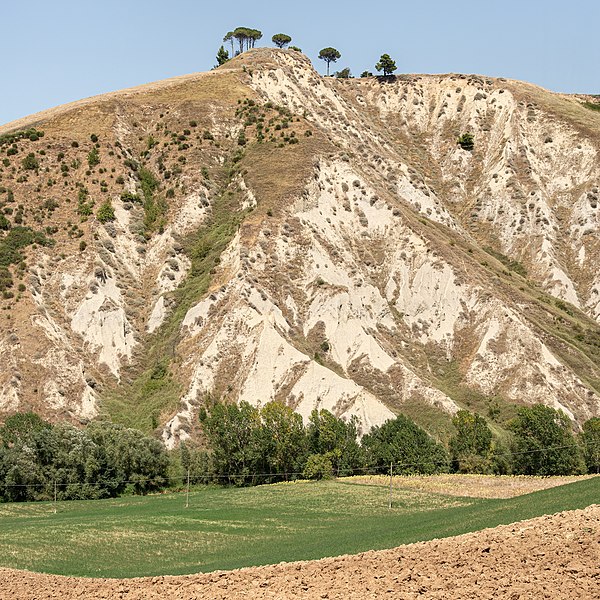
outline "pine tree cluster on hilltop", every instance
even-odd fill
[[[218,67],[222,65],[232,58],[254,47],[257,41],[261,39],[263,35],[260,30],[246,27],[239,27],[223,36],[223,42],[231,44],[231,53],[223,45],[219,47],[216,58]],[[391,76],[397,69],[396,64],[389,54],[384,53],[374,67],[377,71],[382,72],[384,77]],[[341,54],[336,48],[326,47],[319,51],[318,58],[324,61],[327,66],[327,77],[330,73],[330,64],[335,63],[341,58]],[[272,43],[279,48],[288,47],[301,53],[301,49],[295,46],[289,46],[292,40],[291,36],[283,33],[277,33],[272,36]],[[340,71],[336,72],[334,76],[341,79],[352,78],[350,67],[346,67]],[[364,71],[360,77],[367,77],[372,76],[372,72]],[[235,50],[235,42],[239,46]]]

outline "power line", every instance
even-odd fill
[[[31,488],[52,486],[56,488],[106,486],[116,486],[134,484],[147,484],[164,485],[168,482],[180,482],[184,485],[185,475],[170,477],[137,477],[133,479],[106,479],[93,481],[61,482],[50,477],[46,482],[22,484],[0,483],[0,487],[9,488]],[[428,461],[392,462],[380,465],[371,465],[364,467],[341,469],[342,474],[346,476],[356,474],[373,475],[392,469],[397,476],[403,474],[398,470],[429,466],[442,466],[447,465],[447,461],[441,460],[426,460]],[[218,479],[251,479],[281,477],[302,477],[303,472],[248,472],[208,473],[189,478],[189,484]],[[600,447],[600,441],[577,444],[571,444],[519,451],[495,454],[495,457],[505,457],[509,458],[516,455],[525,455],[572,448],[591,447]]]

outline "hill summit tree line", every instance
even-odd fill
[[[254,47],[257,41],[263,37],[261,30],[245,27],[238,27],[234,30],[227,32],[223,38],[223,44],[229,44],[232,51],[227,50],[224,45],[220,46],[216,56],[217,66],[221,66],[234,57]],[[391,76],[397,69],[395,62],[388,53],[384,53],[374,67],[379,72],[383,72],[384,77]],[[326,63],[328,77],[330,73],[330,64],[335,63],[341,58],[341,54],[336,48],[326,47],[320,50],[318,58]],[[278,49],[288,47],[301,53],[303,51],[296,46],[290,46],[292,37],[284,33],[277,33],[272,36],[271,41]],[[334,73],[335,77],[343,79],[352,78],[351,70],[347,67]],[[367,77],[372,76],[372,72],[364,71],[360,77]]]
[[[8,418],[0,429],[0,501],[58,500],[108,498],[126,494],[142,494],[180,485],[188,478],[193,483],[245,486],[299,479],[319,479],[356,474],[387,474],[392,466],[394,473],[401,475],[455,472],[497,474],[564,475],[600,472],[600,418],[588,419],[578,437],[573,436],[570,423],[565,414],[542,404],[520,408],[508,427],[513,438],[504,444],[495,439],[485,419],[479,415],[462,410],[453,417],[455,432],[446,448],[404,415],[399,415],[359,438],[356,418],[344,421],[325,409],[313,410],[307,423],[287,405],[273,401],[258,409],[246,402],[237,404],[208,401],[199,416],[204,442],[201,447],[184,444],[169,453],[159,441],[136,430],[105,422],[94,422],[82,429],[64,423],[52,425],[33,413],[19,413]]]

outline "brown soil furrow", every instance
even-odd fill
[[[0,598],[27,600],[102,598],[134,600],[151,599],[193,600],[200,599],[273,599],[302,598],[353,599],[382,598],[405,599],[422,598],[449,599],[534,598],[591,600],[600,598],[600,504],[582,510],[565,512],[451,538],[402,546],[391,550],[366,552],[358,555],[243,569],[234,571],[174,577],[141,578],[125,580],[71,578],[0,568]]]

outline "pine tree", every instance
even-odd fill
[[[230,59],[228,51],[225,50],[223,45],[221,45],[216,56],[216,61],[217,59],[218,66],[220,66],[227,62]]]
[[[376,71],[383,71],[383,76],[388,76],[392,74],[397,68],[394,60],[387,54],[383,54],[380,58],[379,62],[375,65]]]
[[[326,47],[321,50],[319,54],[318,58],[324,60],[327,64],[327,75],[329,76],[330,63],[333,62],[335,63],[341,57],[341,53],[337,49],[330,47]]]
[[[288,45],[292,40],[292,39],[289,35],[281,33],[273,35],[272,40],[272,41],[277,47],[282,48]]]

